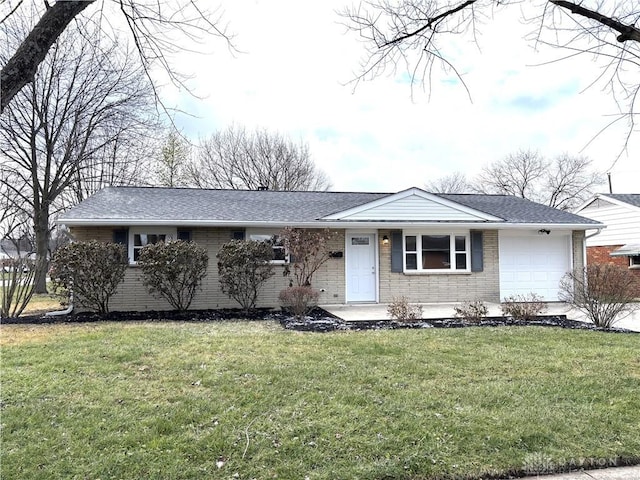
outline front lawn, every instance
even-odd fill
[[[586,464],[640,462],[640,335],[528,327],[365,331],[319,334],[285,331],[272,322],[157,323],[0,326],[2,353],[2,478],[229,478],[334,479],[338,478],[459,479]]]

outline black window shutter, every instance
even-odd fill
[[[479,272],[483,271],[483,231],[471,231],[471,272]]]
[[[178,230],[177,233],[177,239],[181,241],[190,242],[192,238],[191,231],[187,230]]]
[[[117,230],[113,230],[113,243],[120,244],[127,246],[128,244],[128,230],[126,229],[115,229]]]
[[[403,271],[403,254],[402,235],[402,231],[391,231],[391,272],[400,273]]]
[[[233,231],[232,234],[232,239],[237,240],[244,240],[245,238],[245,232],[243,231]]]

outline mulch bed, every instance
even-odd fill
[[[457,328],[474,327],[524,326],[538,326],[626,333],[640,333],[620,328],[614,328],[607,330],[595,327],[591,324],[569,319],[565,315],[539,316],[532,320],[517,320],[510,317],[485,317],[481,322],[472,322],[457,318],[445,318],[406,322],[394,320],[358,321],[346,322],[320,308],[316,308],[302,320],[294,318],[285,311],[272,309],[256,309],[247,314],[238,309],[192,310],[186,312],[166,311],[153,311],[137,312],[133,311],[111,312],[105,315],[89,312],[83,312],[60,316],[28,315],[15,318],[0,318],[0,324],[43,324],[66,323],[87,323],[103,321],[154,321],[211,322],[225,320],[257,321],[262,320],[274,320],[279,322],[284,329],[309,332],[353,331],[391,329]]]

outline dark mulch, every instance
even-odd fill
[[[189,310],[185,312],[171,311],[116,311],[105,314],[100,314],[93,312],[81,312],[57,316],[46,316],[45,314],[20,316],[16,318],[5,318],[0,320],[1,324],[40,324],[63,323],[77,323],[107,321],[170,321],[207,322],[226,320],[257,320],[274,319],[278,320],[285,315],[277,309],[254,309],[247,314],[238,309]]]
[[[308,317],[302,320],[287,317],[280,321],[284,328],[301,331],[325,332],[339,330],[355,330],[402,329],[447,328],[516,326],[533,326],[554,327],[585,330],[592,330],[623,333],[640,333],[629,330],[614,328],[607,330],[595,327],[591,324],[569,319],[564,315],[557,315],[553,316],[539,316],[531,320],[519,320],[509,317],[486,317],[478,322],[472,322],[457,318],[428,319],[420,321],[405,322],[392,320],[345,322],[339,319],[326,317],[320,318]]]
[[[41,324],[64,323],[80,323],[106,321],[158,321],[209,322],[225,320],[240,320],[244,321],[273,320],[278,321],[284,329],[312,332],[324,332],[348,330],[356,331],[365,330],[484,327],[513,326],[533,326],[556,327],[573,329],[607,331],[622,333],[640,333],[624,329],[615,328],[608,330],[597,328],[591,324],[569,319],[565,315],[547,316],[539,316],[532,320],[517,320],[510,317],[485,317],[481,322],[472,322],[457,318],[444,318],[407,322],[386,320],[347,322],[318,307],[302,320],[294,318],[286,311],[265,308],[252,310],[248,315],[239,309],[191,310],[186,312],[168,311],[155,311],[137,312],[133,311],[111,312],[105,315],[89,312],[74,313],[69,315],[47,317],[43,314],[0,319],[0,324]]]

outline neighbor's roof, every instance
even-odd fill
[[[393,193],[322,192],[303,192],[236,190],[219,190],[143,187],[109,187],[100,191],[66,212],[58,218],[58,223],[70,225],[133,225],[137,224],[216,225],[254,225],[265,224],[294,225],[325,224],[324,217],[367,204],[397,194]],[[599,225],[596,221],[555,209],[517,197],[502,195],[452,194],[433,194],[439,197],[504,220],[497,222],[483,222],[488,223],[569,225],[576,226]],[[353,223],[348,221],[330,221],[331,225]]]
[[[613,199],[622,202],[638,207],[640,207],[640,194],[602,194],[599,196]]]

